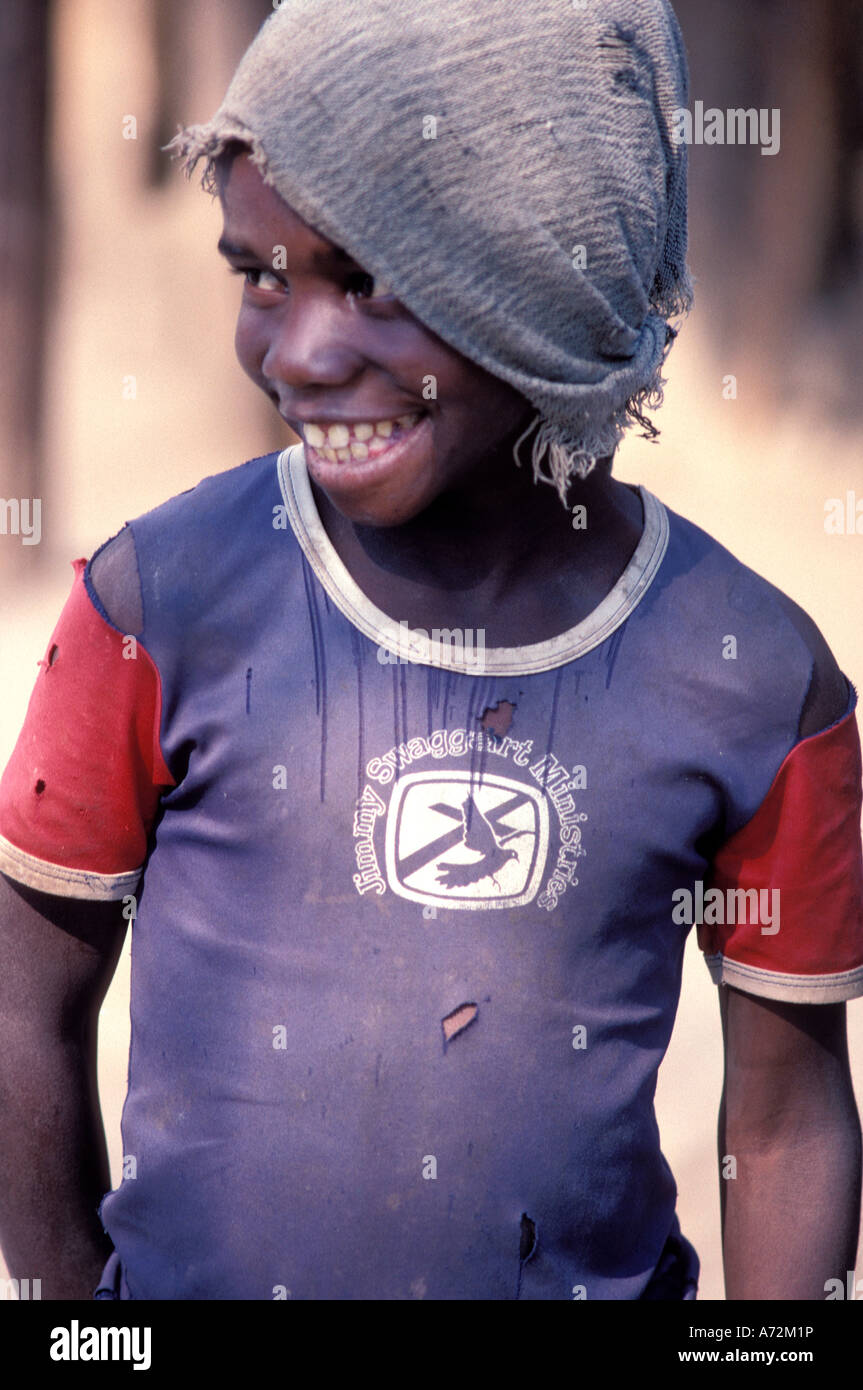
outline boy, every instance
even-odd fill
[[[686,104],[685,57],[670,8],[625,0],[581,9],[535,0],[502,25],[497,5],[289,1],[263,26],[214,121],[179,138],[189,168],[202,156],[223,203],[222,253],[244,280],[237,356],[303,442],[215,477],[130,524],[77,573],[1,788],[4,1058],[13,1075],[0,1218],[9,1267],[49,1269],[43,1296],[154,1298],[694,1299],[699,1261],[676,1223],[674,1182],[660,1150],[651,1102],[677,1005],[684,938],[693,919],[722,995],[727,1067],[719,1150],[738,1164],[723,1212],[728,1297],[816,1298],[855,1261],[861,1136],[847,1064],[843,1001],[863,992],[859,755],[853,693],[806,615],[697,529],[610,474],[622,428],[658,399],[672,316],[687,308],[684,150],[670,140],[671,111]],[[132,1044],[123,1133],[128,1174],[109,1194],[93,1077],[95,1018],[123,936],[133,914]]]

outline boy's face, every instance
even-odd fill
[[[359,525],[385,526],[401,525],[422,513],[436,498],[454,487],[503,484],[515,470],[511,447],[535,413],[525,398],[445,344],[338,247],[313,231],[266,183],[247,155],[238,155],[219,180],[225,225],[219,249],[245,281],[235,340],[238,359],[246,372],[276,404],[282,417],[303,439],[310,474],[342,514]],[[433,378],[437,397],[427,400],[428,385]]]

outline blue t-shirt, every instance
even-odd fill
[[[770,587],[696,527],[670,512],[643,488],[644,534],[625,572],[595,613],[560,638],[520,648],[485,648],[481,633],[412,633],[369,603],[346,572],[321,528],[299,446],[209,479],[131,523],[143,602],[132,681],[148,677],[156,711],[152,778],[159,804],[143,814],[147,851],[142,873],[129,826],[116,828],[112,860],[35,853],[5,826],[3,870],[42,885],[37,863],[70,864],[62,892],[133,898],[130,1084],[123,1114],[124,1178],[100,1206],[132,1299],[183,1299],[635,1299],[643,1296],[677,1228],[674,1179],[662,1154],[654,1111],[655,1080],[673,1028],[691,911],[720,851],[757,818],[798,739],[814,659]],[[715,977],[775,998],[847,998],[863,992],[859,910],[846,946],[810,944],[817,924],[793,923],[784,931],[749,927],[708,952]],[[92,617],[121,648],[86,573],[83,580]]]

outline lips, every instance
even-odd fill
[[[343,422],[327,425],[310,422],[301,427],[305,446],[330,463],[364,462],[375,459],[386,452],[419,423],[425,411],[373,422]]]
[[[392,524],[392,520],[381,520],[399,511],[399,501],[406,486],[410,497],[433,465],[434,453],[432,415],[424,411],[410,417],[401,418],[414,420],[413,427],[393,429],[392,435],[375,435],[371,443],[374,450],[363,458],[354,457],[349,446],[343,450],[333,450],[329,443],[324,447],[337,455],[333,461],[322,451],[304,442],[305,461],[312,481],[317,484],[344,515],[368,525]],[[338,452],[345,452],[347,459],[338,459]]]

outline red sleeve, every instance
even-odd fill
[[[861,845],[861,751],[853,704],[839,723],[798,743],[785,758],[765,799],[754,817],[724,845],[715,860],[697,936],[716,983],[726,983],[754,995],[806,1003],[842,1001],[863,994],[863,851]]]
[[[0,870],[13,879],[37,889],[62,896],[111,900],[132,893],[140,876],[162,789],[175,785],[160,749],[161,689],[157,667],[140,643],[111,626],[94,607],[84,582],[85,560],[74,561],[75,582],[44,657],[20,736],[0,783]]]

